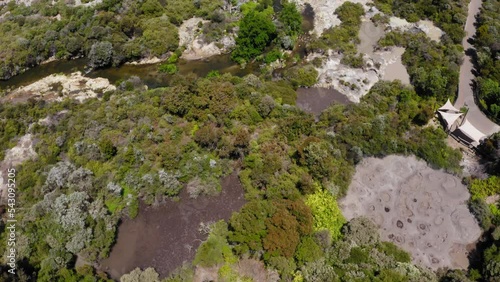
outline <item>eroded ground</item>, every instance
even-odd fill
[[[431,268],[435,270],[441,267],[464,268],[468,266],[467,251],[468,245],[472,244],[479,238],[481,231],[475,219],[470,213],[466,205],[466,201],[470,196],[466,188],[457,177],[441,171],[434,170],[427,166],[425,162],[418,160],[414,157],[389,156],[383,159],[367,158],[358,165],[347,195],[340,203],[343,214],[348,219],[360,216],[365,216],[373,220],[380,228],[380,233],[383,240],[391,241],[411,253],[414,262]]]

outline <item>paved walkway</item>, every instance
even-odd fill
[[[486,135],[490,135],[496,132],[500,131],[500,126],[488,119],[481,111],[474,101],[474,96],[472,86],[472,82],[475,77],[472,72],[474,68],[472,61],[472,57],[466,55],[460,70],[460,80],[459,84],[458,97],[454,105],[456,108],[460,108],[465,105],[469,108],[467,115],[469,122]],[[468,7],[468,15],[465,27],[466,35],[462,43],[464,50],[473,49],[475,48],[468,41],[468,39],[473,37],[476,31],[474,24],[475,22],[475,17],[479,12],[482,3],[481,0],[471,0],[471,1]]]

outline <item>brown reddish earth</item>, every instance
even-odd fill
[[[156,207],[141,205],[139,215],[134,219],[124,218],[118,230],[117,241],[111,252],[109,257],[101,262],[101,270],[105,271],[114,279],[119,279],[122,275],[131,271],[137,267],[144,269],[152,266],[162,277],[166,277],[171,272],[185,262],[191,262],[199,245],[208,236],[199,232],[200,223],[214,222],[222,219],[228,220],[233,212],[237,211],[245,204],[243,188],[240,183],[236,172],[222,179],[222,191],[219,195],[211,197],[201,196],[196,199],[189,198],[185,188],[180,195],[180,200],[176,202],[172,201]]]

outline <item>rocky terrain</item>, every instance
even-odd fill
[[[359,35],[361,42],[358,46],[358,52],[364,54],[365,68],[353,68],[340,63],[344,55],[329,51],[326,55],[310,54],[306,60],[312,61],[316,57],[324,58],[324,64],[316,69],[319,73],[317,87],[328,88],[333,88],[345,95],[353,102],[359,102],[360,98],[368,93],[369,89],[380,79],[389,80],[400,79],[404,84],[409,84],[409,76],[401,61],[401,56],[404,52],[403,48],[396,47],[375,51],[374,48],[378,41],[387,31],[396,30],[406,31],[412,29],[417,29],[422,31],[433,40],[439,41],[443,32],[430,21],[420,21],[416,23],[410,23],[403,19],[395,17],[391,17],[388,25],[380,24],[376,27],[370,19],[381,12],[371,5],[373,2],[369,0],[354,0],[350,2],[363,4],[365,14]],[[318,36],[326,29],[339,25],[340,21],[334,12],[343,2],[327,0],[294,0],[298,5],[303,7],[306,3],[310,4],[315,13],[314,22],[314,28],[311,32]]]
[[[235,46],[234,36],[230,35],[224,36],[217,45],[215,42],[205,42],[202,37],[202,33],[199,24],[205,24],[210,22],[197,17],[184,21],[179,28],[179,46],[184,46],[185,50],[182,55],[181,58],[188,60],[195,60],[207,58],[216,55],[218,55],[229,52],[230,49]]]
[[[91,78],[83,76],[81,72],[76,72],[69,75],[57,74],[53,74],[31,84],[14,90],[4,97],[0,98],[0,102],[8,101],[15,102],[21,102],[26,101],[30,98],[41,99],[48,101],[60,101],[66,97],[72,98],[81,102],[89,98],[94,98],[103,93],[115,90],[115,86],[110,84],[109,79],[99,78]]]
[[[371,219],[379,226],[382,239],[391,241],[411,253],[414,262],[431,268],[435,270],[442,267],[457,268],[468,268],[468,245],[474,243],[481,234],[481,230],[473,215],[468,210],[466,202],[470,196],[468,191],[459,178],[447,173],[431,169],[425,162],[412,157],[396,156],[392,155],[383,159],[367,158],[358,165],[352,182],[345,198],[339,201],[343,214],[348,220],[360,216],[365,216]]]
[[[341,23],[340,19],[334,13],[335,10],[342,5],[343,1],[319,0],[294,0],[292,1],[303,7],[306,3],[310,4],[313,9],[315,13],[314,22],[314,28],[311,32],[319,36],[322,34],[324,30],[338,25]],[[369,0],[353,0],[349,2],[358,3],[363,4],[365,11],[369,11],[371,7],[367,6],[367,3],[373,2]]]

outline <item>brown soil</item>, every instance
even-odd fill
[[[142,205],[138,216],[134,219],[124,218],[118,230],[117,242],[113,248],[109,257],[101,262],[101,269],[106,272],[114,279],[118,279],[124,274],[129,272],[137,267],[144,269],[148,267],[154,267],[161,277],[167,276],[172,270],[193,259],[197,248],[208,235],[199,233],[199,224],[222,219],[228,220],[232,213],[239,210],[244,204],[244,191],[239,181],[237,173],[233,173],[222,180],[222,191],[219,196],[209,197],[200,197],[191,200],[184,189],[181,193],[179,202],[169,202],[155,208]]]

